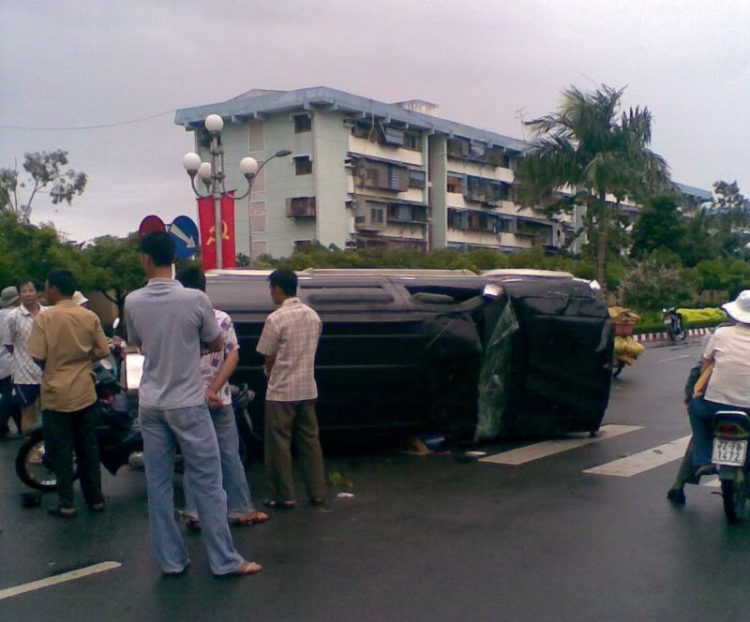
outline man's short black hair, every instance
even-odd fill
[[[26,277],[22,279],[17,283],[17,289],[20,291],[23,286],[28,284],[32,285],[37,293],[43,292],[45,288],[43,284],[38,281],[38,280],[31,277]]]
[[[144,236],[140,242],[140,252],[149,256],[156,267],[167,267],[173,265],[175,258],[175,244],[171,236],[165,232],[153,232]]]
[[[185,288],[197,289],[204,292],[206,291],[206,280],[205,275],[199,266],[195,265],[191,265],[184,268],[179,271],[176,278]]]
[[[47,275],[47,282],[50,287],[56,286],[62,296],[69,297],[73,296],[77,288],[76,280],[74,275],[70,270],[62,269],[54,269]]]
[[[280,269],[273,272],[269,277],[269,279],[271,286],[277,286],[288,296],[295,296],[297,292],[298,282],[297,274],[290,270]]]

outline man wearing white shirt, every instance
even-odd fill
[[[718,328],[709,341],[703,355],[703,370],[713,367],[705,394],[702,398],[693,400],[689,408],[690,421],[693,432],[693,448],[692,461],[699,474],[705,474],[711,469],[712,459],[712,424],[714,416],[719,410],[745,410],[750,412],[750,290],[744,290],[736,300],[723,306],[724,310],[736,321],[735,325]]]
[[[0,294],[0,440],[13,440],[21,436],[17,434],[11,434],[8,425],[9,420],[13,419],[20,434],[21,428],[21,422],[19,406],[12,400],[12,390],[13,354],[4,346],[7,335],[7,322],[9,315],[20,305],[20,297],[15,286],[4,288]]]

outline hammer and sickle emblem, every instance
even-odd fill
[[[215,235],[216,231],[216,227],[212,226],[209,231],[210,236],[206,243],[208,247],[209,246],[216,243],[216,239]],[[222,233],[222,240],[229,240],[228,230],[228,226],[226,221],[222,221],[223,228]]]

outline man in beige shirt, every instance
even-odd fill
[[[321,319],[314,310],[301,302],[297,296],[298,280],[296,274],[288,270],[277,270],[269,276],[271,297],[280,307],[268,316],[256,351],[265,357],[264,369],[268,379],[265,407],[265,462],[271,497],[264,505],[277,509],[292,509],[296,505],[292,476],[291,441],[295,440],[306,490],[311,503],[316,506],[325,503],[324,467],[315,407],[318,391],[314,375],[315,357],[322,329]]]
[[[41,391],[46,454],[57,476],[59,505],[49,511],[52,516],[71,518],[76,516],[73,488],[74,475],[72,462],[74,447],[83,494],[91,511],[100,512],[104,510],[96,429],[96,413],[94,408],[97,398],[91,371],[91,364],[108,356],[110,351],[98,316],[71,300],[77,286],[73,274],[66,270],[53,270],[48,277],[46,290],[48,302],[54,306],[38,316],[31,331],[29,349],[31,356],[44,370]]]

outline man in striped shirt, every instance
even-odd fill
[[[321,320],[315,311],[301,302],[297,295],[298,279],[294,272],[287,270],[277,270],[269,276],[271,297],[280,307],[267,318],[257,349],[265,358],[264,370],[268,380],[265,409],[265,459],[271,497],[266,503],[266,507],[291,509],[295,507],[291,455],[291,440],[295,439],[307,494],[312,504],[319,505],[325,503],[325,493],[322,452],[319,441],[315,404],[318,394],[314,374],[315,356],[322,328]]]

